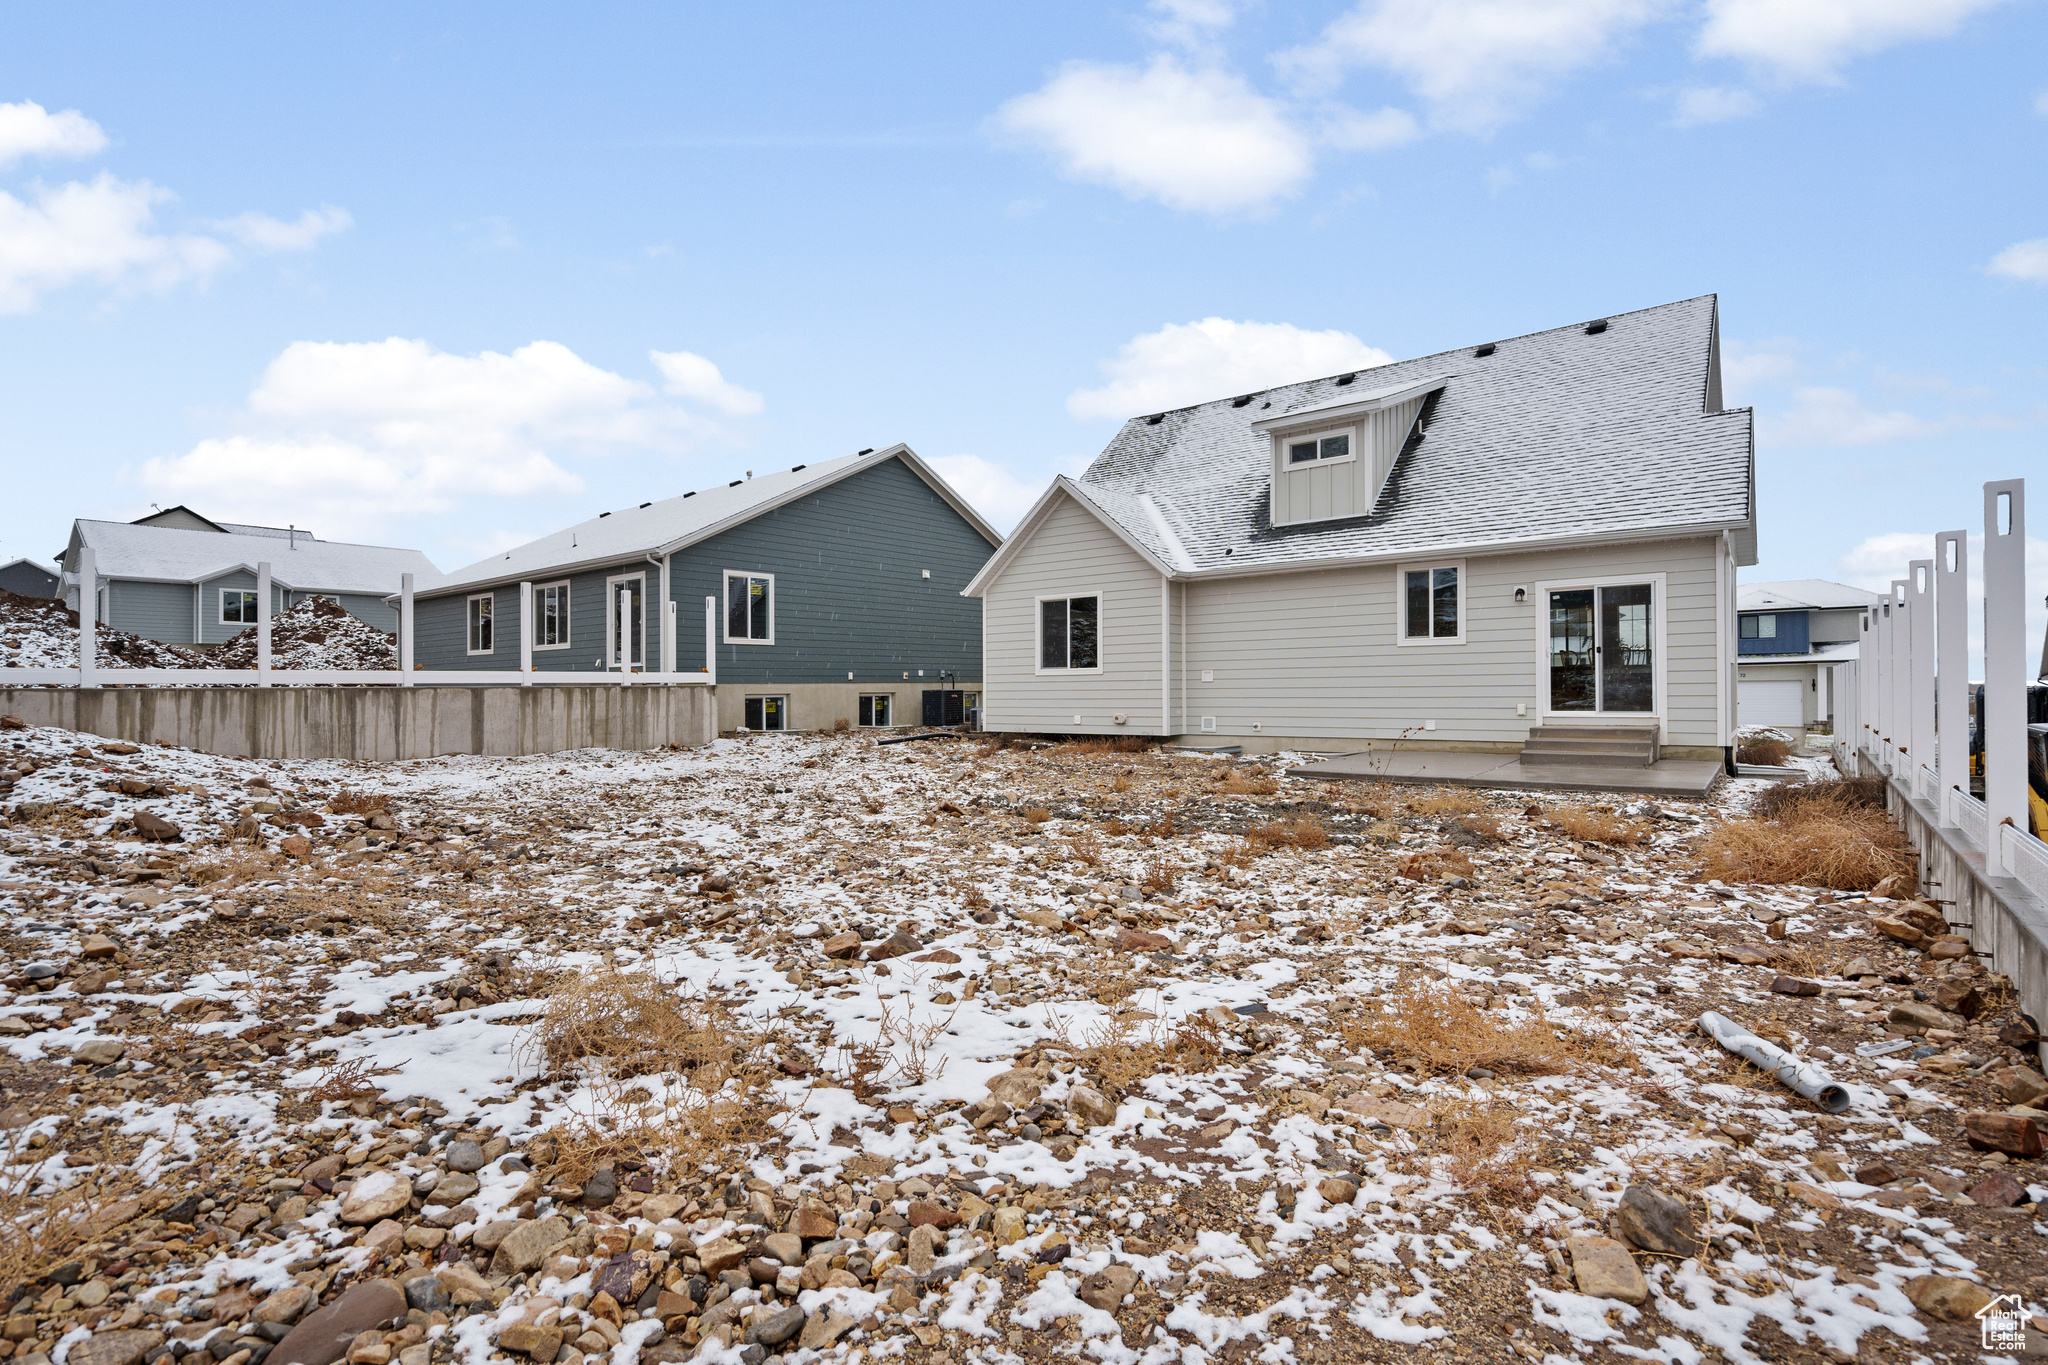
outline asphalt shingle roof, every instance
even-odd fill
[[[1485,358],[1468,347],[1361,371],[1345,386],[1335,376],[1267,390],[1240,408],[1227,398],[1129,422],[1077,482],[1079,489],[1134,540],[1179,572],[1254,570],[1437,549],[1752,523],[1750,410],[1704,411],[1716,299],[1710,295],[1610,317],[1603,333],[1587,335],[1584,322],[1499,342]],[[1363,516],[1285,527],[1270,524],[1270,439],[1252,423],[1437,378],[1445,381],[1388,477],[1373,511]]]
[[[258,562],[269,561],[275,581],[292,589],[308,591],[396,594],[402,573],[414,573],[416,589],[439,584],[443,575],[419,550],[314,540],[302,532],[293,544],[268,535],[249,535],[82,519],[75,524],[80,541],[94,550],[96,571],[103,578],[197,583],[243,566],[253,571]]]

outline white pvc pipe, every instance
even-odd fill
[[[533,647],[534,643],[533,614],[534,596],[533,585],[529,582],[521,582],[518,586],[519,610],[519,667],[522,686],[530,686],[533,667]]]
[[[1699,1017],[1699,1026],[1721,1046],[1767,1071],[1788,1088],[1832,1114],[1841,1113],[1850,1107],[1848,1090],[1812,1065],[1766,1041],[1717,1012],[1709,1011]]]
[[[705,662],[704,669],[707,684],[716,685],[717,634],[718,626],[718,604],[716,596],[706,596],[705,601]]]

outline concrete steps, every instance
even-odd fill
[[[1650,767],[1658,761],[1658,729],[1653,725],[1543,725],[1532,727],[1518,760],[1525,766],[1564,765],[1598,767]]]

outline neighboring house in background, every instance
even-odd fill
[[[30,559],[19,558],[0,566],[0,589],[28,597],[51,598],[58,596],[59,574]]]
[[[1738,724],[1799,730],[1831,724],[1835,711],[1830,674],[1824,666],[1857,659],[1862,613],[1884,602],[1884,594],[1821,580],[1795,580],[1742,585],[1737,594]]]
[[[179,505],[134,522],[77,520],[61,558],[66,606],[77,609],[79,550],[93,548],[98,578],[95,619],[108,627],[168,643],[203,646],[221,644],[257,622],[258,564],[271,564],[271,610],[274,615],[315,594],[334,598],[353,615],[385,631],[397,630],[396,596],[404,573],[414,574],[415,590],[439,583],[442,573],[418,550],[322,541],[304,530],[215,522]]]
[[[926,719],[927,693],[940,708],[933,718],[956,724],[964,707],[978,703],[981,680],[981,610],[959,592],[1003,541],[911,448],[899,444],[607,513],[458,570],[415,602],[414,663],[433,669],[518,669],[521,657],[521,583],[531,585],[532,667],[541,672],[703,670],[706,598],[717,602],[716,669],[719,729],[781,730],[914,725]],[[675,603],[674,637],[664,639],[665,603]]]
[[[1715,298],[1707,297],[1132,419],[1079,479],[1059,478],[966,591],[984,601],[985,725],[995,730],[1158,735],[1256,749],[1360,750],[1368,742],[1552,758],[1621,749],[1726,760],[1734,723],[1736,567],[1756,562],[1751,413],[1723,409]]]

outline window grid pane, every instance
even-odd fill
[[[1053,599],[1041,603],[1041,669],[1065,669],[1068,665],[1067,632],[1067,600]]]
[[[1440,568],[1433,571],[1433,634],[1439,638],[1457,637],[1458,632],[1458,572],[1456,568]]]
[[[1289,445],[1289,463],[1295,463],[1313,462],[1317,457],[1317,442],[1309,441]]]
[[[727,636],[731,639],[748,639],[747,580],[742,578],[727,578],[728,606]],[[750,724],[747,728],[759,728]]]
[[[1430,604],[1429,573],[1425,569],[1406,573],[1405,635],[1411,638],[1426,638],[1429,634]]]
[[[764,641],[771,638],[770,619],[770,582],[764,578],[755,578],[748,581],[748,599],[750,606],[750,638]]]
[[[1324,438],[1321,442],[1320,458],[1327,460],[1346,457],[1350,453],[1348,433]]]
[[[1075,669],[1098,667],[1098,644],[1097,599],[1093,597],[1069,599],[1069,612],[1070,666]]]

